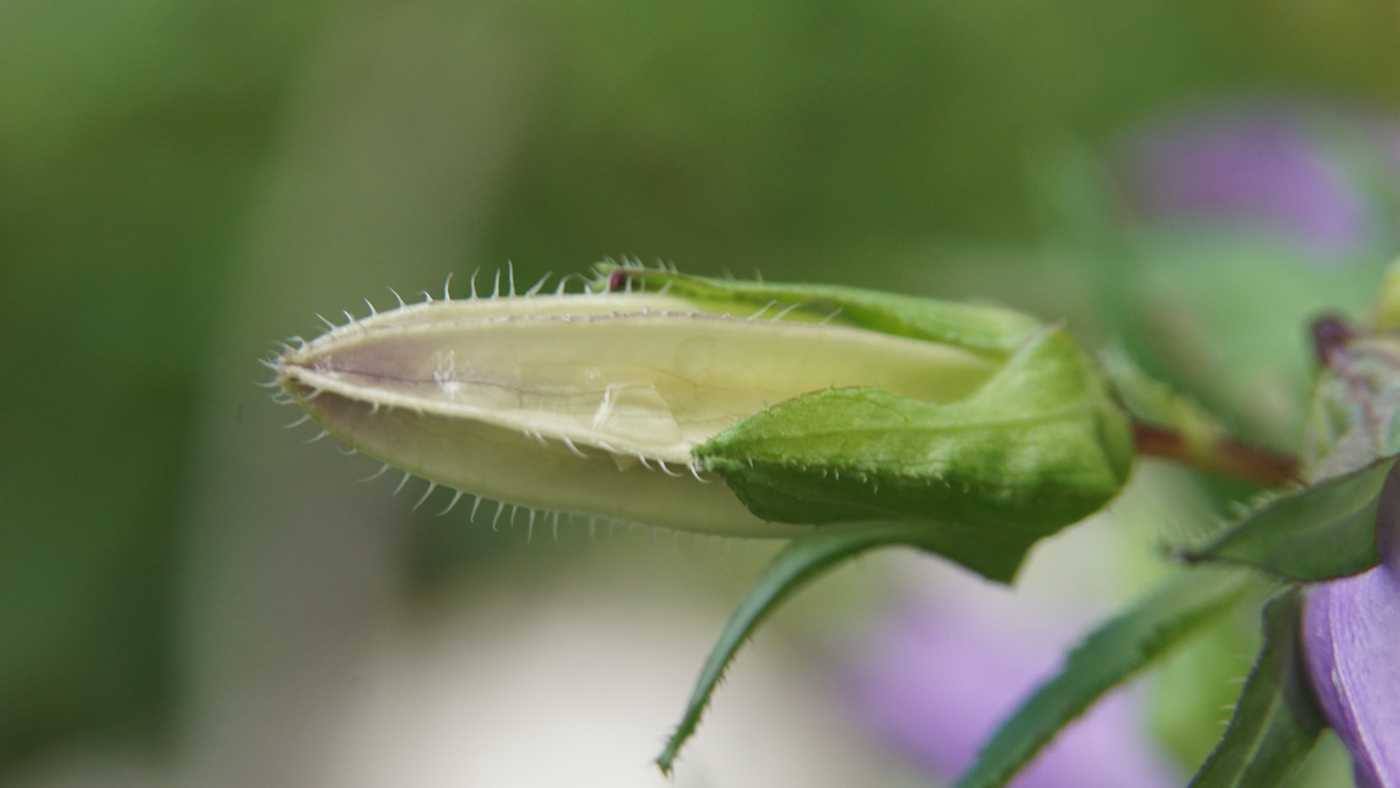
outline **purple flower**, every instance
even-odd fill
[[[1312,684],[1326,718],[1353,756],[1357,788],[1400,788],[1400,472],[1392,470],[1383,489],[1377,523],[1377,540],[1384,562],[1366,573],[1316,586],[1311,592],[1303,616],[1304,642]]]
[[[1156,220],[1198,220],[1249,226],[1295,240],[1301,247],[1323,259],[1354,253],[1368,244],[1376,223],[1374,202],[1330,127],[1358,127],[1353,118],[1338,117],[1304,104],[1255,100],[1224,109],[1212,108],[1157,125],[1133,139],[1128,146],[1128,190],[1143,217]]]
[[[907,609],[889,620],[849,676],[847,689],[858,714],[879,736],[931,774],[943,779],[952,779],[971,765],[978,748],[1039,683],[1053,673],[1076,631],[1042,617],[1010,622],[960,597],[945,604]],[[1132,696],[1117,691],[1068,728],[1010,784],[1016,788],[1158,788],[1180,785],[1181,778],[1144,740]]]

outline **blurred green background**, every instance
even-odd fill
[[[1361,316],[1382,265],[1394,254],[1400,136],[1390,118],[1400,100],[1400,14],[1392,1],[1044,0],[782,0],[699,4],[580,0],[351,2],[6,0],[0,6],[0,780],[39,784],[97,748],[92,774],[192,784],[308,784],[303,697],[342,680],[347,664],[401,621],[488,591],[514,598],[583,562],[663,563],[649,547],[599,548],[576,533],[529,547],[519,531],[493,533],[458,511],[440,520],[391,495],[393,479],[354,485],[371,465],[277,428],[290,418],[253,385],[274,339],[319,331],[314,315],[391,302],[386,289],[438,291],[446,274],[513,264],[519,281],[581,270],[605,256],[671,261],[687,272],[857,284],[931,295],[993,299],[1068,322],[1092,347],[1116,339],[1255,438],[1296,450],[1308,364],[1302,321],[1329,306]],[[1370,217],[1345,240],[1319,250],[1276,226],[1234,222],[1228,211],[1152,213],[1137,165],[1140,147],[1205,117],[1249,117],[1255,106],[1302,129]],[[722,609],[736,595],[724,572],[697,558],[639,572],[661,585],[689,572]],[[698,664],[705,637],[679,657],[683,674]],[[641,729],[646,748],[663,731]]]

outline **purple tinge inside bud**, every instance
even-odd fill
[[[1304,643],[1312,684],[1325,715],[1353,757],[1358,788],[1400,788],[1400,548],[1400,472],[1392,470],[1383,489],[1377,520],[1377,537],[1384,563],[1362,574],[1322,584],[1312,590],[1303,615]]]

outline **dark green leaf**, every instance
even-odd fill
[[[1194,632],[1201,625],[1236,602],[1253,585],[1249,574],[1228,570],[1190,570],[1178,576],[1166,586],[1093,632],[1069,654],[1061,670],[1043,685],[1000,728],[979,754],[976,762],[957,783],[957,788],[996,788],[1005,784],[1061,729],[1084,712],[1092,702]]]
[[[763,620],[778,604],[800,588],[846,560],[873,548],[903,544],[929,549],[940,547],[929,543],[926,529],[905,526],[864,531],[826,534],[794,540],[779,553],[752,587],[725,626],[706,660],[681,720],[656,762],[664,772],[669,774],[679,750],[694,732],[717,684],[739,648]],[[1016,568],[1011,566],[995,573],[1010,575]]]
[[[1325,724],[1313,698],[1302,661],[1299,640],[1302,593],[1295,587],[1271,601],[1264,610],[1265,643],[1245,686],[1225,736],[1190,784],[1194,788],[1273,788],[1282,784],[1300,766],[1314,746]]]
[[[1386,460],[1301,490],[1281,495],[1262,504],[1203,548],[1184,553],[1189,561],[1223,561],[1253,565],[1291,579],[1317,581],[1356,574],[1380,563],[1375,541],[1375,524],[1380,492],[1394,460]]]

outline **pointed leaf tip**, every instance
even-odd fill
[[[796,539],[779,552],[753,585],[725,625],[705,662],[679,723],[655,761],[663,773],[670,776],[676,758],[684,744],[694,733],[717,685],[743,643],[751,637],[761,622],[784,600],[801,588],[842,563],[872,549],[888,546],[907,545],[934,552],[942,552],[941,546],[930,545],[928,530],[920,527],[903,526],[817,535]]]
[[[1317,581],[1358,574],[1380,563],[1375,527],[1381,491],[1395,460],[1381,460],[1353,472],[1325,480],[1312,486],[1270,498],[1230,526],[1202,548],[1182,551],[1182,556],[1189,562],[1223,562],[1251,565],[1293,580]]]

